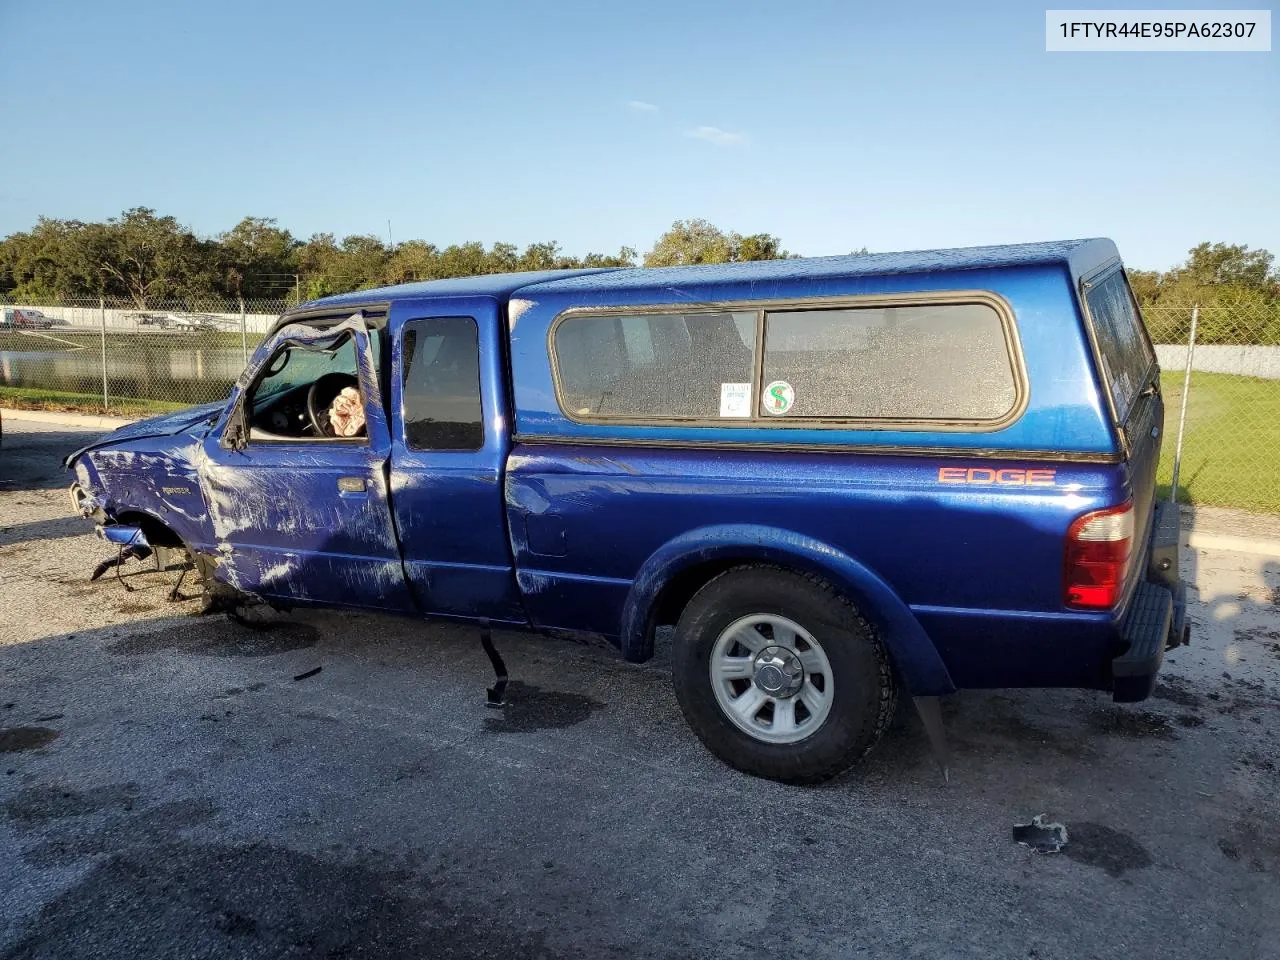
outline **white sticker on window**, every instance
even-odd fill
[[[749,418],[751,414],[751,383],[721,383],[720,416],[726,418]]]
[[[791,385],[786,381],[779,380],[771,382],[765,389],[763,400],[764,407],[767,412],[776,415],[784,415],[791,409],[794,403],[794,391]]]

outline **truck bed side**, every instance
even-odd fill
[[[725,526],[744,528],[736,551],[741,562],[768,561],[805,567],[814,561],[792,545],[804,537],[875,572],[908,605],[939,651],[958,686],[1101,686],[1114,648],[1109,616],[1064,611],[1061,592],[1064,535],[1074,516],[1124,499],[1124,468],[1102,464],[1061,465],[1034,461],[732,450],[632,448],[540,443],[517,445],[510,459],[505,488],[518,574],[531,617],[538,626],[598,632],[625,644],[636,642],[621,635],[624,608],[650,557],[679,537],[717,547],[706,573],[724,560]],[[1026,485],[1028,474],[1039,482],[1048,474],[1052,485]],[[832,577],[836,562],[814,571]],[[691,567],[699,563],[697,547],[689,551]],[[948,482],[961,474],[976,482]]]

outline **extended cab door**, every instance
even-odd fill
[[[359,313],[349,319],[294,323],[283,328],[255,354],[259,366],[244,373],[228,414],[205,441],[198,471],[212,526],[213,549],[219,561],[216,576],[236,588],[268,597],[398,611],[412,610],[391,517],[386,479],[390,440],[370,335]],[[321,436],[306,424],[306,398],[312,382],[328,396],[345,383],[357,387],[365,414],[365,427],[352,437]]]
[[[392,508],[402,547],[406,575],[420,610],[430,615],[522,623],[526,620],[516,584],[502,490],[509,424],[506,407],[502,318],[499,303],[492,298],[469,298],[399,303],[392,307],[392,434],[391,467]]]

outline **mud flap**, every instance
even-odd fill
[[[509,679],[506,665],[493,642],[489,621],[484,619],[481,623],[481,644],[492,665],[496,677],[494,685],[486,689],[486,706],[497,709],[501,709],[506,706],[505,691]]]
[[[917,696],[912,699],[925,728],[935,760],[938,764],[945,782],[949,782],[949,770],[950,760],[941,713],[940,698],[936,696]]]

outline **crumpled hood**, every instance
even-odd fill
[[[190,431],[204,424],[206,430],[218,413],[224,409],[226,400],[200,405],[142,420],[118,428],[66,457],[63,466],[68,467],[86,451],[110,444],[149,437],[170,436]]]
[[[224,408],[226,400],[200,405],[142,420],[118,428],[107,435],[99,442],[115,442],[149,436],[163,436],[176,435],[195,425],[209,421]]]

